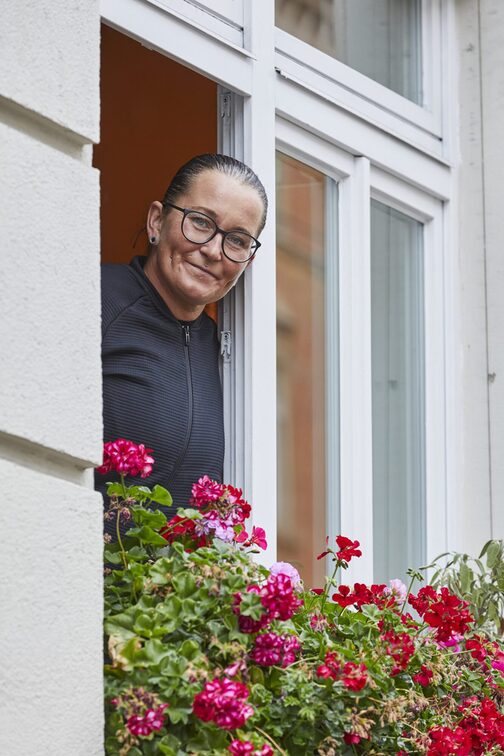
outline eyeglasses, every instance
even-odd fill
[[[165,201],[162,206],[168,206],[182,212],[181,230],[183,235],[189,242],[197,244],[206,244],[220,232],[222,238],[221,245],[223,254],[232,261],[242,263],[252,259],[261,245],[259,241],[251,235],[242,231],[225,231],[217,226],[213,218],[201,212],[177,206]]]

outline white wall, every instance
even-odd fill
[[[502,138],[504,119],[504,85],[502,75],[504,60],[502,41],[504,37],[504,8],[499,0],[456,0],[459,89],[458,131],[459,135],[458,208],[459,288],[461,339],[460,363],[462,372],[461,441],[462,450],[460,490],[462,499],[455,505],[449,547],[476,552],[489,537],[504,538],[504,343],[502,337],[504,322],[504,266],[503,262],[504,220],[501,197],[504,175],[504,152]]]
[[[0,753],[9,756],[89,756],[102,753],[102,633],[101,500],[92,487],[89,468],[101,460],[101,398],[99,341],[99,185],[97,172],[90,166],[90,145],[99,136],[99,0],[52,0],[51,4],[32,0],[0,1],[0,167],[2,179],[0,210],[0,242],[2,253],[0,312],[0,473],[3,494],[0,506],[0,575]]]
[[[493,537],[504,538],[504,206],[503,201],[504,179],[504,5],[501,0],[482,0],[480,25],[481,45],[481,88],[483,115],[482,129],[483,180],[485,203],[484,213],[485,229],[487,295],[489,398],[490,418],[492,521]]]

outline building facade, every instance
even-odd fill
[[[175,168],[197,152],[222,151],[245,160],[260,175],[271,200],[261,251],[233,294],[212,311],[219,324],[226,427],[226,480],[242,486],[269,538],[268,563],[277,555],[298,564],[310,585],[323,579],[324,565],[314,559],[326,538],[341,532],[361,541],[364,553],[348,579],[387,580],[452,548],[476,553],[488,538],[504,538],[504,349],[500,340],[504,325],[504,215],[499,204],[504,162],[501,132],[504,121],[504,9],[498,0],[95,0],[47,3],[0,1],[0,163],[2,170],[1,231],[5,253],[0,303],[3,357],[0,375],[0,467],[5,485],[0,517],[4,536],[0,598],[0,754],[102,754],[101,499],[92,489],[91,468],[102,460],[99,260],[126,262],[143,248],[141,233],[147,203],[162,194]]]

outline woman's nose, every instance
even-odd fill
[[[211,239],[205,243],[200,246],[201,251],[206,255],[214,259],[219,259],[222,253],[222,240],[221,235],[219,232]]]

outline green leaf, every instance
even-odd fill
[[[113,551],[109,548],[107,548],[104,553],[104,559],[106,563],[117,565],[122,563],[122,557],[120,551]]]
[[[497,564],[501,555],[501,546],[499,542],[494,540],[489,543],[487,551],[487,564],[490,569],[493,569]]]
[[[172,577],[172,584],[177,594],[178,594],[183,598],[190,596],[197,590],[196,582],[194,576],[190,573],[182,572]]]
[[[157,743],[160,753],[166,756],[178,756],[181,743],[174,735],[168,734],[161,739]],[[168,715],[170,712],[168,709],[167,711]]]
[[[171,619],[177,619],[181,613],[182,607],[182,603],[180,599],[175,595],[168,595],[164,600],[157,608],[159,613],[164,617]]]
[[[107,483],[107,496],[111,497],[114,496],[121,496],[122,498],[124,492],[122,484],[117,482],[113,482],[111,483]]]
[[[134,536],[146,544],[150,544],[156,546],[162,546],[166,545],[166,540],[150,527],[145,525],[139,528],[132,528],[126,532],[128,536]]]
[[[173,502],[172,496],[165,488],[161,486],[156,484],[152,490],[152,492],[150,496],[151,500],[164,506],[171,506]]]
[[[258,667],[252,667],[249,669],[251,682],[254,684],[264,685],[264,680],[265,680],[263,671]]]
[[[179,649],[180,655],[190,661],[196,658],[201,652],[200,645],[195,641],[190,639],[186,639],[182,644]]]
[[[465,561],[460,564],[460,576],[461,590],[463,594],[467,594],[470,590],[473,580],[473,574],[472,570],[468,566]]]
[[[141,507],[132,507],[132,513],[135,524],[141,526],[146,525],[157,531],[167,523],[167,519],[164,513],[159,510],[152,510]]]

